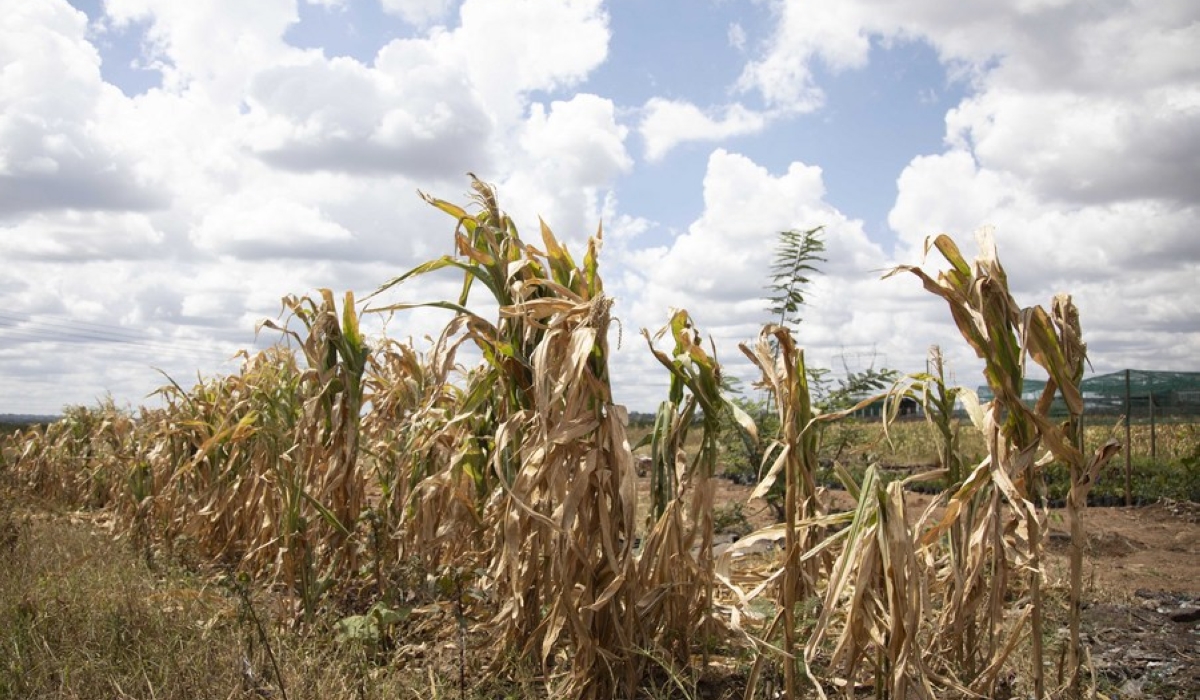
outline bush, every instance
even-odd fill
[[[1153,503],[1165,499],[1184,501],[1200,502],[1200,446],[1196,446],[1189,457],[1179,461],[1157,461],[1146,458],[1134,458],[1131,465],[1132,499],[1135,504]],[[1124,461],[1119,458],[1112,461],[1101,474],[1096,484],[1089,493],[1088,504],[1092,506],[1106,506],[1123,505],[1125,501]],[[1069,489],[1069,478],[1066,467],[1057,462],[1048,466],[1045,474],[1046,498],[1051,506],[1060,507],[1064,505]]]
[[[715,507],[712,514],[714,533],[727,533],[739,536],[743,536],[751,532],[752,528],[744,512],[744,504],[738,501],[733,501],[724,505]]]

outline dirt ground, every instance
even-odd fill
[[[1090,508],[1084,514],[1089,546],[1085,553],[1085,585],[1084,636],[1100,688],[1110,698],[1157,698],[1193,700],[1200,697],[1200,504],[1169,502],[1149,506]],[[1064,512],[1050,511],[1047,571],[1050,585],[1066,590],[1069,534]],[[719,478],[715,500],[716,504],[743,503],[742,512],[752,529],[772,524],[776,516],[764,502],[747,502],[752,489]],[[853,502],[845,492],[828,492],[831,508],[851,509]],[[908,500],[910,512],[920,513],[932,497],[910,493]]]
[[[1089,544],[1085,557],[1088,589],[1100,599],[1135,596],[1136,592],[1156,589],[1200,595],[1200,504],[1171,502],[1130,508],[1118,507],[1089,508],[1084,515]],[[775,516],[764,501],[748,502],[752,489],[719,478],[714,500],[718,505],[736,502],[743,503],[743,513],[755,530],[775,522]],[[1065,565],[1069,535],[1064,510],[1052,510],[1050,514],[1049,548],[1052,572],[1057,564]],[[853,500],[844,492],[832,491],[826,493],[831,507],[839,510],[853,507]],[[920,513],[932,498],[928,495],[913,493],[906,498],[910,513]]]
[[[1084,630],[1096,673],[1116,688],[1118,698],[1200,698],[1200,505],[1192,503],[1167,503],[1138,508],[1090,508],[1087,521],[1090,547],[1086,561],[1089,568],[1088,604],[1084,611]],[[1051,551],[1065,558],[1066,546],[1051,540]]]

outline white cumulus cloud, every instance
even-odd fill
[[[764,129],[769,120],[767,115],[748,109],[740,104],[728,105],[713,115],[688,102],[655,97],[646,103],[639,131],[645,144],[645,156],[650,161],[658,161],[679,144],[692,141],[716,141],[732,137],[756,133]]]
[[[284,65],[264,70],[255,77],[250,92],[249,139],[253,149],[270,165],[297,171],[330,170],[357,173],[400,173],[423,179],[456,176],[472,167],[487,167],[489,142],[495,124],[462,73],[443,63],[423,40],[396,41],[382,50],[373,68],[351,59],[313,56],[301,64]]]
[[[203,218],[192,234],[193,242],[202,250],[243,259],[266,258],[275,259],[295,257],[342,257],[355,250],[353,233],[326,218],[316,209],[288,199],[260,200],[234,197],[227,200]]]
[[[1120,301],[1113,299],[1114,284],[1146,274],[1171,282],[1186,298],[1199,259],[1200,183],[1200,62],[1188,47],[1200,43],[1200,6],[1184,1],[1101,4],[1069,1],[970,3],[954,5],[923,0],[899,5],[872,0],[819,4],[780,0],[771,4],[779,20],[772,40],[745,67],[738,87],[781,109],[807,110],[821,106],[821,90],[811,69],[819,62],[834,70],[860,69],[870,60],[872,42],[921,41],[933,47],[951,75],[969,82],[969,95],[946,115],[946,150],[917,155],[898,178],[898,196],[888,222],[901,239],[895,257],[912,262],[926,237],[944,231],[963,239],[982,225],[992,225],[1019,302],[1045,304],[1056,291],[1072,291],[1080,303],[1085,329],[1094,331],[1093,362],[1099,370],[1133,366],[1155,367],[1144,348],[1161,348],[1162,319],[1175,319],[1176,339],[1160,361],[1169,367],[1177,355],[1200,352],[1200,335],[1152,285],[1128,284]],[[1143,323],[1145,344],[1133,343]]]
[[[826,261],[815,263],[819,270],[809,288],[798,336],[815,365],[831,367],[848,353],[879,353],[878,362],[921,362],[927,345],[894,347],[892,340],[907,319],[917,326],[929,310],[919,307],[903,316],[899,310],[917,295],[912,289],[878,280],[887,263],[885,252],[867,238],[861,222],[848,217],[824,200],[826,193],[820,168],[795,161],[778,176],[744,155],[717,149],[710,155],[704,177],[704,211],[666,247],[619,252],[624,275],[614,287],[619,313],[628,327],[655,331],[668,321],[671,308],[687,309],[702,332],[715,340],[719,357],[731,373],[749,382],[755,380],[754,371],[738,350],[738,343],[753,341],[764,324],[775,320],[769,312],[769,273],[780,231],[822,226]],[[653,405],[666,379],[645,380],[656,375],[653,360],[645,357],[644,343],[633,341],[619,355],[620,369],[613,371],[622,391],[638,406]],[[852,369],[861,370],[856,354]]]
[[[53,212],[33,214],[10,226],[0,225],[0,250],[8,260],[80,262],[117,259],[134,260],[154,257],[164,240],[163,234],[155,228],[146,215],[132,212],[121,213],[63,210]]]
[[[85,39],[87,18],[65,3],[36,3],[8,5],[0,20],[0,142],[0,218],[64,208],[104,210],[147,210],[165,205],[163,190],[138,164],[137,154],[125,146],[111,120],[119,116],[126,102],[119,90],[101,81],[99,55]]]
[[[627,129],[617,123],[614,104],[609,100],[583,92],[568,101],[556,101],[547,106],[535,102],[517,137],[516,147],[508,155],[514,168],[499,181],[503,199],[515,220],[532,240],[538,240],[535,226],[539,216],[564,240],[581,247],[602,221],[606,200],[617,177],[631,169],[633,162],[625,147]]]

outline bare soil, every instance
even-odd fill
[[[1192,503],[1163,503],[1141,508],[1106,508],[1089,510],[1087,523],[1091,550],[1087,555],[1091,576],[1088,607],[1084,611],[1084,629],[1096,674],[1116,690],[1116,697],[1190,699],[1200,697],[1200,505]]]
[[[1089,508],[1084,516],[1089,545],[1085,553],[1085,602],[1083,633],[1100,691],[1110,698],[1157,698],[1193,700],[1200,697],[1200,504],[1185,502],[1164,502],[1148,506]],[[1069,533],[1064,511],[1052,510],[1049,515],[1047,576],[1051,589],[1058,587],[1066,598]],[[742,512],[754,530],[776,522],[771,508],[761,501],[747,502],[752,488],[718,479],[716,504],[743,503]],[[832,509],[849,509],[854,504],[847,493],[830,491],[827,501]],[[912,492],[906,500],[911,513],[920,514],[932,497]]]

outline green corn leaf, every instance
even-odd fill
[[[971,274],[970,266],[962,255],[958,247],[950,237],[944,234],[939,234],[933,241],[933,246],[935,246],[946,260],[950,263],[956,272],[964,279],[970,278]],[[926,252],[928,252],[931,244],[927,238],[925,245]]]
[[[345,537],[350,537],[352,534],[338,519],[330,510],[313,497],[305,490],[301,490],[300,493],[303,498],[311,504],[326,521]]]
[[[389,289],[400,284],[413,277],[428,273],[449,266],[454,265],[458,262],[453,257],[447,256],[425,262],[402,274],[387,281],[366,298],[364,301],[368,300]]]

